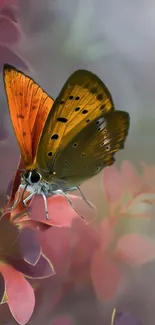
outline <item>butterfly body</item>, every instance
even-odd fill
[[[49,196],[53,194],[57,194],[57,191],[62,190],[63,192],[67,192],[72,191],[76,189],[76,187],[72,187],[64,181],[53,178],[50,178],[50,181],[48,181],[42,178],[41,174],[36,170],[31,170],[33,171],[27,171],[23,174],[21,176],[21,184],[23,187],[27,186],[27,190],[32,193],[32,192],[39,195],[40,194],[43,192],[46,196]]]
[[[129,130],[129,113],[115,110],[112,98],[107,88],[101,80],[94,74],[85,70],[77,70],[70,76],[62,89],[55,102],[46,93],[34,80],[15,68],[9,65],[4,65],[4,82],[11,119],[20,149],[22,159],[25,167],[26,173],[22,175],[21,186],[27,186],[32,194],[41,194],[45,196],[69,192],[74,189],[78,188],[80,184],[98,173],[105,167],[114,163],[114,157],[116,152],[124,147],[124,143]]]

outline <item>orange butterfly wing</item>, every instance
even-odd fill
[[[35,83],[33,79],[25,75],[20,71],[19,71],[11,65],[5,64],[3,69],[4,81],[5,89],[7,97],[11,120],[20,149],[22,159],[27,170],[36,169],[36,154],[39,142],[44,126],[45,122],[54,102],[52,98],[51,98],[43,91],[39,85]]]

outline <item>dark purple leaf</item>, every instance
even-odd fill
[[[40,257],[41,251],[41,246],[39,241],[36,236],[36,232],[33,230],[29,228],[22,228],[20,232],[20,241],[21,253],[25,261],[29,263],[30,264],[35,265],[38,261]]]
[[[39,260],[35,266],[33,266],[25,261],[21,259],[17,259],[10,257],[9,258],[9,262],[14,268],[22,273],[26,276],[37,279],[49,277],[55,275],[55,272],[53,267],[49,260],[43,255],[42,254]]]

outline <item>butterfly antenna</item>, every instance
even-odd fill
[[[80,188],[80,187],[77,186],[77,190],[78,190],[81,196],[85,203],[89,205],[90,207],[94,209],[94,207],[87,199],[84,195]]]
[[[4,172],[17,171],[25,171],[25,169],[2,169],[4,170],[0,170],[0,172]]]
[[[57,194],[63,195],[65,197],[72,208],[82,219],[85,219],[78,211],[75,207],[73,203],[69,197],[61,190],[59,190],[61,189],[57,190]]]

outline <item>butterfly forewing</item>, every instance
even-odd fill
[[[75,135],[81,137],[81,131],[99,117],[108,112],[112,112],[114,108],[113,102],[110,94],[107,88],[99,78],[91,72],[83,70],[78,70],[72,74],[65,84],[53,106],[53,108],[48,117],[45,126],[40,142],[37,155],[38,166],[42,169],[49,170],[53,170],[54,162],[59,152],[65,149],[72,140]]]
[[[36,152],[40,137],[44,127],[45,122],[53,104],[53,100],[29,77],[25,75],[20,71],[13,67],[5,63],[4,68],[4,82],[8,103],[10,114],[11,119],[18,143],[20,148],[22,159],[25,165],[25,169],[34,168],[34,165],[32,166],[36,157]]]

